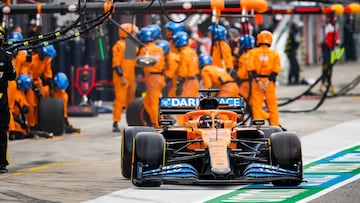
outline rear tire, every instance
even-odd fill
[[[129,105],[127,109],[126,117],[127,123],[130,126],[151,126],[151,124],[150,119],[148,114],[144,108],[144,100],[142,97],[138,97],[131,103]]]
[[[37,129],[41,131],[51,132],[55,135],[62,135],[64,131],[64,107],[63,100],[56,98],[43,98],[39,100],[38,113],[38,122]]]
[[[144,167],[141,169],[146,171],[158,168],[164,165],[165,161],[164,158],[165,148],[164,150],[165,144],[165,140],[161,134],[152,132],[141,132],[136,134],[134,141],[134,151],[132,163],[132,182],[135,186],[142,187],[159,187],[163,181],[159,180],[142,180],[141,177],[136,177],[138,176],[137,172],[139,171],[138,164],[141,163]]]
[[[270,137],[271,149],[271,153],[270,151],[272,161],[271,165],[278,166],[281,168],[300,172],[299,180],[292,179],[284,180],[277,180],[272,182],[274,186],[297,186],[302,182],[303,174],[302,156],[301,145],[300,140],[296,134],[292,132],[276,132],[278,133],[273,133]]]
[[[133,140],[136,134],[140,132],[156,132],[155,128],[142,126],[137,126],[135,127],[128,127],[124,128],[122,133],[121,152],[121,172],[123,177],[129,179],[131,178],[131,168],[132,158],[133,144]]]

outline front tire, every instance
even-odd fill
[[[162,180],[144,180],[141,176],[141,172],[158,168],[164,166],[165,160],[164,161],[165,145],[165,140],[161,134],[152,132],[141,132],[136,134],[134,141],[134,151],[132,162],[132,172],[131,176],[132,182],[135,186],[142,187],[158,187],[162,184]]]
[[[271,165],[277,166],[281,168],[299,172],[298,179],[277,180],[272,182],[274,186],[297,186],[302,182],[303,174],[302,156],[301,145],[300,140],[296,134],[292,132],[279,132],[271,134],[270,139],[271,148],[270,152],[271,158]]]
[[[156,132],[155,128],[143,126],[137,126],[135,127],[128,127],[124,128],[122,132],[121,153],[121,172],[123,177],[129,179],[131,178],[131,168],[132,158],[133,144],[133,140],[136,134],[140,132]]]

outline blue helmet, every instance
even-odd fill
[[[141,42],[146,43],[144,42],[149,42],[154,40],[153,31],[151,28],[147,27],[142,27],[144,28],[141,28],[138,34],[138,37]]]
[[[23,35],[19,32],[12,32],[9,34],[8,41],[13,42],[15,42],[23,40]]]
[[[9,35],[8,42],[15,42],[23,40],[23,37],[21,33],[19,32],[11,32]],[[17,49],[14,49],[13,52],[14,55],[17,55],[18,52]]]
[[[200,68],[202,68],[206,65],[209,65],[213,63],[212,58],[209,54],[201,54],[199,57],[199,64]]]
[[[162,33],[161,28],[160,26],[155,24],[150,24],[152,25],[145,26],[147,27],[153,30],[152,31],[152,32],[154,39],[161,38],[162,38]]]
[[[26,91],[31,88],[32,84],[33,81],[31,76],[27,74],[23,74],[19,75],[16,81],[17,83],[17,88],[23,91]]]
[[[189,41],[189,36],[186,32],[182,31],[177,32],[174,36],[173,34],[173,39],[174,45],[176,48],[188,45]]]
[[[41,58],[42,56],[42,58],[46,56],[53,58],[57,56],[57,52],[53,45],[48,45],[44,46],[40,48],[38,48],[38,52]]]
[[[173,35],[180,31],[184,31],[185,27],[186,26],[182,23],[178,23],[170,21],[171,22],[166,23],[165,28],[170,30],[172,31],[172,35]]]
[[[67,88],[69,84],[68,78],[67,78],[66,74],[62,72],[59,72],[55,75],[54,80],[54,85],[60,89],[64,90],[67,89]]]
[[[170,50],[170,46],[168,41],[164,40],[159,40],[155,42],[156,45],[161,47],[163,50],[165,55],[166,55],[168,54]]]
[[[253,36],[249,35],[243,35],[245,36],[241,36],[238,41],[239,45],[239,48],[242,49],[252,49],[255,45],[255,38]]]
[[[212,33],[214,40],[225,40],[226,38],[227,31],[224,26],[220,25],[212,25],[208,27],[208,31],[210,31]]]

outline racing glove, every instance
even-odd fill
[[[169,84],[170,83],[172,79],[171,78],[166,76],[165,79],[166,84]]]
[[[54,86],[54,80],[51,78],[47,78],[44,83],[44,84],[49,86],[51,88],[55,87]]]
[[[34,91],[37,96],[38,99],[42,98],[43,96],[41,92],[38,87],[33,84],[32,86],[32,90]]]
[[[123,71],[121,67],[119,66],[113,67],[113,70],[116,71],[116,72],[121,78],[123,75]]]
[[[21,109],[21,113],[23,114],[27,114],[29,111],[29,107],[27,106],[23,106]]]
[[[257,78],[257,74],[256,71],[251,71],[249,74],[250,78],[252,79],[256,79]]]
[[[50,90],[50,97],[53,97],[54,93],[54,80],[52,78],[48,78],[47,80],[46,78],[45,85],[48,85]]]
[[[277,73],[273,72],[272,72],[269,77],[269,80],[275,82],[276,81]]]
[[[181,94],[182,90],[182,86],[185,80],[185,78],[181,77],[179,77],[177,81],[176,88],[176,96],[179,96]]]

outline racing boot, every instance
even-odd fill
[[[0,165],[0,173],[7,173],[8,171],[8,170],[5,165]]]
[[[67,134],[76,133],[80,133],[80,128],[74,128],[70,123],[66,117],[65,120],[65,133]]]
[[[113,122],[113,127],[112,132],[120,132],[120,129],[118,125],[118,122]]]

